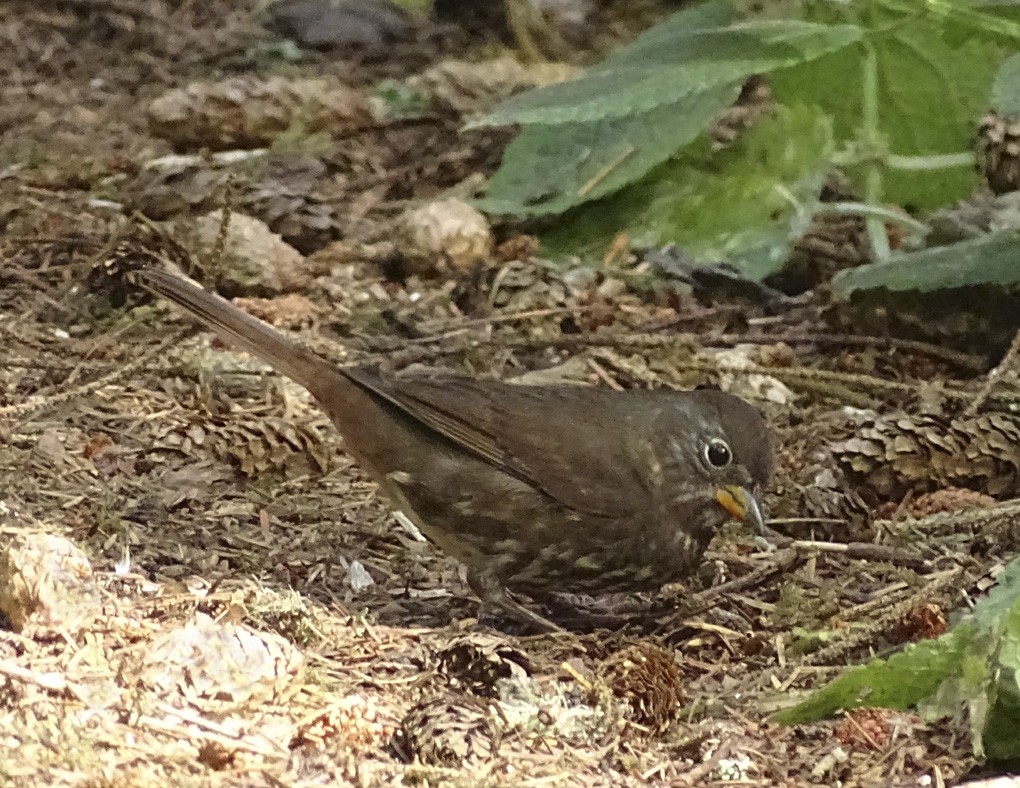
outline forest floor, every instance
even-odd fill
[[[168,15],[160,2],[5,3],[0,12],[0,587],[7,626],[0,631],[0,782],[28,786],[279,785],[943,785],[976,773],[966,721],[927,722],[909,713],[862,714],[787,728],[769,718],[856,662],[943,630],[947,619],[986,590],[1016,544],[942,513],[999,505],[1020,493],[1016,468],[993,462],[964,470],[917,459],[943,431],[939,402],[965,408],[1008,346],[1009,333],[984,325],[953,343],[936,334],[957,325],[946,317],[898,338],[856,314],[833,313],[820,293],[774,303],[755,290],[711,290],[655,276],[626,254],[612,254],[593,268],[548,265],[526,235],[497,229],[495,252],[470,270],[409,261],[394,251],[395,223],[406,210],[493,172],[508,135],[460,132],[464,112],[488,101],[477,94],[408,120],[368,123],[336,139],[300,127],[240,165],[192,149],[150,119],[150,101],[191,82],[248,74],[325,78],[369,94],[386,78],[393,89],[460,49],[455,35],[405,43],[371,63],[314,54],[290,63],[280,37],[240,0],[185,5]],[[261,219],[298,250],[299,271],[276,290],[237,288],[241,304],[343,363],[429,364],[507,378],[568,380],[620,387],[720,385],[752,400],[766,412],[781,448],[766,505],[784,539],[769,546],[738,525],[724,529],[691,582],[625,603],[624,623],[610,631],[567,620],[568,633],[535,636],[479,607],[458,566],[394,519],[327,420],[300,390],[214,340],[176,309],[98,281],[93,271],[128,236],[142,213],[172,236],[186,236],[226,201],[233,212]]]

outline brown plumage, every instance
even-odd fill
[[[772,457],[767,427],[758,410],[737,398],[719,391],[620,391],[574,386],[523,386],[447,373],[383,374],[368,368],[342,368],[301,347],[261,321],[185,279],[150,268],[131,272],[132,280],[182,306],[229,341],[255,355],[308,389],[334,422],[350,452],[390,498],[441,550],[465,563],[472,586],[479,596],[544,629],[553,625],[511,598],[506,589],[525,592],[536,599],[555,591],[593,593],[651,589],[687,576],[696,568],[715,530],[729,517],[761,519],[752,493],[769,479]]]

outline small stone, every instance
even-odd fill
[[[29,625],[50,628],[61,627],[96,603],[96,593],[92,579],[92,568],[85,554],[69,540],[54,534],[33,533],[14,536],[0,554],[0,609],[8,618],[16,631],[24,631]]]
[[[359,592],[373,585],[374,581],[371,575],[360,562],[355,560],[350,562],[347,572],[347,582],[352,591]]]
[[[222,256],[217,272],[220,285],[243,293],[274,294],[305,288],[310,282],[311,278],[303,256],[259,219],[235,212],[230,215]],[[196,256],[202,256],[215,247],[221,232],[222,211],[216,210],[197,218],[190,230],[187,244]]]
[[[477,263],[489,260],[493,253],[493,238],[488,221],[479,211],[461,200],[453,198],[431,203],[404,214],[403,224],[410,248],[405,251],[409,258],[419,259],[426,269],[432,271],[440,270],[447,264],[458,270],[463,270]]]
[[[269,144],[278,136],[299,125],[306,134],[321,132],[340,137],[364,128],[373,122],[370,103],[364,94],[346,85],[325,79],[292,79],[278,76],[263,80],[245,75],[217,82],[194,82],[182,89],[169,90],[151,102],[147,112],[150,127],[154,134],[168,140],[179,149],[209,148],[215,150],[259,147]]]

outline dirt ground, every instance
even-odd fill
[[[141,786],[158,785],[944,785],[976,773],[966,721],[925,722],[911,714],[873,713],[790,729],[768,719],[845,668],[913,638],[938,635],[952,615],[980,594],[1017,546],[1004,525],[974,524],[959,512],[996,506],[1020,495],[1018,464],[1008,453],[960,467],[937,448],[950,412],[965,410],[1005,351],[1016,322],[960,319],[891,321],[882,303],[867,313],[832,311],[819,294],[774,303],[756,291],[720,290],[659,278],[623,254],[591,268],[547,265],[526,235],[497,227],[496,250],[481,265],[459,270],[401,257],[393,228],[404,211],[494,171],[506,133],[459,134],[465,107],[485,105],[478,94],[413,117],[364,123],[333,139],[305,127],[287,130],[262,159],[232,165],[160,130],[146,108],[170,89],[242,75],[335,79],[368,95],[396,91],[433,63],[494,47],[445,29],[354,61],[316,52],[293,62],[264,14],[236,1],[171,4],[145,0],[64,0],[49,4],[7,2],[0,9],[0,519],[6,626],[0,632],[0,780],[9,785]],[[260,218],[300,252],[301,274],[279,288],[227,286],[249,308],[341,362],[427,363],[509,378],[531,373],[621,387],[721,385],[758,402],[776,431],[779,467],[765,503],[784,537],[767,544],[734,524],[713,543],[700,576],[648,598],[574,601],[555,614],[571,633],[536,636],[480,607],[456,565],[393,518],[327,421],[300,390],[213,339],[176,310],[95,276],[120,243],[147,248],[141,214],[179,238],[226,202],[234,213]],[[990,442],[1016,428],[995,408],[953,427]],[[592,626],[592,616],[609,612],[613,628]],[[167,165],[167,156],[196,154],[191,163]]]

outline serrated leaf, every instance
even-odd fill
[[[853,25],[824,25],[792,20],[760,20],[704,29],[691,29],[686,23],[687,12],[681,12],[662,25],[651,40],[659,45],[651,46],[641,40],[620,51],[608,63],[590,70],[577,79],[532,90],[503,102],[471,126],[574,123],[642,114],[666,104],[675,104],[703,92],[746,80],[749,76],[800,63],[844,47],[860,38],[862,32]]]
[[[846,24],[829,25],[790,19],[757,19],[694,29],[682,18],[686,12],[681,12],[655,29],[655,34],[623,48],[587,73],[595,75],[630,68],[652,70],[656,67],[697,63],[716,64],[743,64],[757,60],[775,60],[779,62],[796,62],[812,59],[859,39],[862,31],[854,25]]]
[[[918,705],[929,719],[959,715],[967,710],[973,726],[975,751],[980,754],[985,744],[989,754],[1011,752],[1015,755],[1019,742],[1014,687],[1020,654],[1020,559],[1015,558],[998,576],[996,586],[955,626],[939,639],[909,645],[886,660],[878,659],[849,671],[813,694],[808,700],[775,715],[776,720],[785,724],[801,724],[832,716],[839,711],[864,705],[903,709]]]
[[[1000,33],[1014,40],[1020,40],[1020,5],[1014,0],[984,0],[980,4],[981,14],[994,20],[990,26],[994,32]]]
[[[897,29],[895,34],[877,37],[875,42],[879,73],[879,102],[882,130],[893,152],[900,155],[923,156],[964,152],[971,149],[975,121],[987,106],[991,80],[1001,56],[997,43],[975,37],[955,49],[939,38],[941,31],[928,20]],[[970,194],[980,177],[973,166],[962,166],[954,169],[910,172],[890,169],[884,177],[884,199],[901,205],[924,208],[940,207]]]
[[[1000,38],[1008,42],[1020,41],[1020,11],[1015,0],[1003,0],[999,2],[980,1],[976,3],[957,0],[924,0],[924,6],[926,10],[943,18],[961,37],[975,34]],[[916,9],[916,0],[910,0],[912,8]],[[901,0],[896,4],[903,7],[905,3]],[[884,0],[891,5],[893,0]]]
[[[959,664],[947,671],[938,687],[935,691],[896,708],[904,709],[911,705],[916,705],[921,716],[930,721],[946,718],[959,718],[965,713],[970,724],[972,740],[979,753],[981,748],[982,734],[985,728],[995,689],[993,667],[1000,638],[996,627],[963,626],[956,628],[961,633],[968,632],[971,636],[960,656]],[[938,649],[945,646],[941,640],[936,642]]]
[[[741,81],[751,73],[743,63],[696,63],[660,68],[652,75],[647,68],[631,67],[593,74],[568,82],[558,83],[527,92],[498,105],[488,116],[472,123],[468,127],[520,124],[554,124],[586,122],[626,117],[644,113],[661,106],[691,99],[700,93]]]
[[[892,291],[916,290],[921,292],[979,285],[1006,285],[1020,282],[1020,231],[1011,230],[991,234],[958,243],[911,253],[893,255],[889,260],[845,270],[837,274],[832,281],[833,293],[839,297],[846,297],[855,291],[882,287]]]
[[[992,89],[991,108],[1003,116],[1012,117],[1020,117],[1020,53],[1006,60],[1000,68],[993,83]]]
[[[982,737],[984,749],[990,758],[1003,760],[1020,758],[1020,604],[1015,603],[1008,615],[1004,617],[1002,629],[1002,644],[998,654],[999,671],[994,702],[988,714]]]
[[[955,630],[936,641],[924,641],[910,645],[887,660],[876,659],[866,665],[851,670],[816,692],[807,700],[790,709],[784,710],[774,715],[775,721],[788,725],[804,724],[833,716],[840,711],[866,706],[906,709],[934,693],[948,676],[962,664],[965,651],[975,632],[972,626]]]
[[[727,0],[713,0],[692,6],[674,14],[664,21],[649,28],[627,45],[611,53],[599,63],[589,69],[588,73],[619,68],[642,63],[654,58],[667,48],[672,49],[679,59],[698,59],[706,54],[698,48],[700,40],[692,36],[693,32],[722,28],[734,22],[736,18],[734,3]]]
[[[660,107],[646,113],[627,118],[581,124],[538,125],[525,128],[506,150],[503,167],[489,181],[486,198],[474,202],[481,210],[524,217],[560,213],[582,203],[600,198],[636,181],[693,139],[726,107],[736,99],[741,86],[735,83],[701,93],[682,103]]]
[[[553,254],[599,254],[621,232],[627,232],[634,245],[657,246],[675,242],[696,260],[707,262],[727,261],[748,277],[760,279],[781,267],[791,246],[803,233],[818,207],[818,197],[832,151],[829,121],[814,108],[777,108],[774,117],[763,118],[731,148],[714,154],[706,143],[695,144],[674,160],[659,166],[640,181],[614,196],[576,210],[542,239]]]
[[[926,13],[926,3],[918,2],[860,4],[870,9],[872,26],[861,41],[807,64],[800,64],[775,73],[771,79],[775,97],[781,101],[814,103],[828,111],[835,119],[834,132],[838,142],[854,140],[860,131],[864,109],[864,66],[869,46],[874,51],[877,64],[879,131],[893,153],[903,156],[930,156],[963,152],[970,149],[974,123],[986,107],[992,77],[1001,59],[1000,46],[989,37],[972,35],[957,43],[951,35],[955,19],[943,14]],[[974,168],[963,166],[952,169],[909,171],[884,169],[884,200],[918,208],[937,208],[969,194],[979,178]],[[864,169],[859,169],[851,173],[863,189]]]

